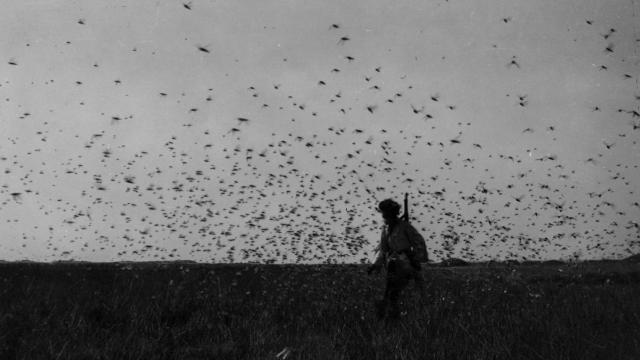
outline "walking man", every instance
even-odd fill
[[[401,315],[398,302],[401,291],[406,287],[411,279],[415,280],[418,287],[422,293],[424,288],[420,262],[416,258],[416,253],[414,245],[424,241],[422,237],[414,227],[406,221],[399,218],[401,205],[391,199],[386,199],[379,203],[378,209],[381,213],[385,223],[381,236],[379,247],[379,254],[374,264],[369,267],[368,273],[378,272],[384,267],[387,273],[386,286],[383,299],[376,303],[377,317],[384,318],[386,314],[391,318],[397,318]]]

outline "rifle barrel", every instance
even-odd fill
[[[405,193],[404,202],[404,215],[403,213],[404,220],[408,222],[409,220],[409,216],[408,199],[408,193]]]

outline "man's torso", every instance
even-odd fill
[[[389,254],[398,253],[410,248],[411,246],[405,230],[406,224],[399,222],[397,224],[385,226],[383,230],[382,236],[388,247]]]

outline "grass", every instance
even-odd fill
[[[422,296],[411,284],[403,294],[403,308],[408,313],[398,321],[376,321],[372,302],[382,296],[385,276],[367,276],[361,265],[217,265],[195,264],[58,264],[12,263],[0,264],[0,359],[274,359],[284,348],[288,359],[639,359],[640,352],[640,264],[617,262],[594,262],[580,264],[482,265],[454,268],[430,267],[424,270],[427,281],[426,296]]]

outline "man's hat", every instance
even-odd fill
[[[400,213],[401,205],[396,202],[392,199],[385,199],[379,203],[378,208],[381,212],[386,213],[397,215]]]

